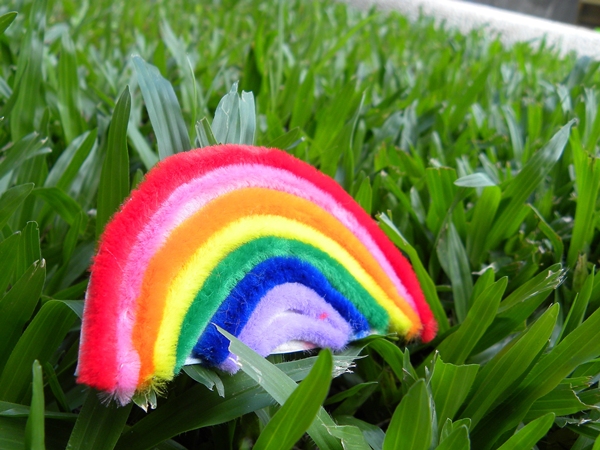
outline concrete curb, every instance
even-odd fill
[[[539,43],[545,36],[547,44],[560,50],[563,54],[573,51],[579,56],[588,56],[600,61],[600,33],[581,27],[565,24],[489,6],[451,0],[344,0],[348,3],[356,7],[368,9],[374,6],[382,10],[396,10],[405,15],[411,20],[416,20],[422,11],[424,15],[434,17],[438,23],[444,22],[448,27],[457,29],[464,33],[474,29],[485,27],[493,34],[498,36],[502,42],[508,45],[518,42],[524,42]]]

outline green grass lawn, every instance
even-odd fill
[[[295,449],[472,449],[600,449],[600,387],[600,278],[594,278],[600,251],[598,140],[600,136],[599,62],[560,55],[540,42],[505,48],[481,30],[465,36],[436,26],[426,17],[413,24],[401,16],[353,11],[340,4],[322,1],[213,0],[209,1],[8,0],[0,5],[0,449],[165,449],[277,449],[304,434]],[[233,342],[249,367],[233,377],[192,365],[167,386],[163,396],[136,399],[148,412],[137,406],[117,407],[75,382],[79,329],[90,262],[98,235],[121,201],[154,164],[174,152],[232,139],[212,119],[224,115],[218,103],[239,81],[239,91],[252,92],[256,111],[241,112],[252,125],[242,135],[258,144],[282,148],[333,176],[374,218],[412,262],[439,325],[438,337],[428,345],[375,337],[354,343],[344,353],[263,358]],[[156,126],[161,114],[181,127]],[[151,101],[152,93],[176,101]]]

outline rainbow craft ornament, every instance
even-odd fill
[[[185,364],[199,362],[233,373],[239,369],[236,356],[228,351],[229,342],[217,329],[216,324],[262,355],[318,347],[341,350],[351,341],[373,333],[397,332],[409,339],[419,338],[426,343],[434,338],[437,326],[410,264],[360,206],[331,178],[281,150],[239,145],[221,145],[184,152],[167,158],[154,167],[107,224],[92,265],[83,318],[77,381],[105,392],[125,405],[135,395],[174,378]]]

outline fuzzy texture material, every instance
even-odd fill
[[[330,215],[312,203],[289,194],[261,188],[248,188],[225,194],[209,203],[174,230],[168,238],[166,243],[152,258],[145,273],[140,296],[137,300],[137,315],[132,337],[136,349],[140,357],[140,382],[147,382],[154,373],[161,378],[167,375],[171,360],[183,316],[206,277],[223,256],[252,237],[246,233],[244,238],[222,234],[228,224],[252,215],[283,217],[319,230],[321,235],[335,241],[342,251],[358,264],[356,275],[361,283],[390,314],[393,330],[411,338],[418,335],[421,325],[418,315],[398,293],[389,279],[368,251],[353,234]],[[272,233],[280,231],[287,233],[282,237],[296,238],[289,230],[276,230]],[[156,342],[153,355],[153,349],[149,342]],[[338,259],[344,264],[345,257]]]
[[[428,341],[435,337],[436,325],[410,265],[372,220],[336,182],[308,165],[279,150],[235,145],[223,145],[177,154],[159,163],[132,194],[107,226],[99,244],[99,248],[91,269],[91,276],[86,298],[80,350],[78,381],[111,393],[116,391],[121,363],[116,356],[119,317],[126,315],[130,319],[135,317],[135,311],[124,311],[119,305],[123,278],[122,269],[138,239],[139,233],[177,188],[213,170],[226,166],[244,164],[259,164],[284,170],[326,192],[364,228],[392,266],[397,276],[416,305],[423,327],[421,331],[421,340]]]
[[[119,379],[134,379],[139,369],[139,358],[132,344],[131,335],[135,319],[134,314],[136,298],[140,295],[141,284],[150,259],[164,243],[173,230],[209,202],[228,192],[249,187],[260,187],[288,193],[313,202],[331,214],[353,233],[372,254],[403,298],[415,309],[415,303],[398,278],[391,265],[369,234],[344,207],[339,204],[326,192],[317,188],[306,180],[285,170],[258,164],[237,164],[218,168],[200,177],[178,187],[151,218],[140,234],[123,268],[123,279],[121,285],[119,309],[125,312],[119,316],[117,327],[117,359],[122,362],[119,367]]]
[[[173,305],[165,306],[154,305],[172,312],[184,312],[188,323],[172,325],[181,329],[173,332],[165,330],[166,338],[173,339],[163,347],[156,346],[153,356],[151,351],[148,364],[157,364],[152,373],[167,381],[176,373],[175,362],[176,354],[181,364],[185,361],[203,328],[219,307],[228,289],[257,263],[273,255],[297,255],[315,264],[338,290],[354,301],[356,305],[372,324],[374,329],[382,331],[387,329],[389,315],[360,283],[369,284],[368,276],[346,251],[333,241],[312,228],[280,217],[253,216],[244,218],[221,231],[208,245],[197,251],[195,263],[189,266],[189,274],[181,278],[188,283],[181,286],[188,292],[173,295]],[[132,393],[139,386],[138,373],[133,379],[120,379],[119,391],[124,398]],[[404,334],[410,324],[402,317],[398,318],[393,310],[394,324]],[[239,268],[237,276],[231,278],[228,272],[232,268],[226,259],[239,247],[240,255],[232,254],[231,263]],[[189,308],[181,299],[200,291]],[[144,342],[154,342],[141,334],[140,346]],[[250,238],[257,238],[258,244],[252,245],[254,241],[244,245]],[[376,293],[384,294],[376,285],[371,283]],[[264,236],[279,236],[287,239],[268,238],[258,239]],[[157,300],[167,301],[164,296]],[[141,333],[148,329],[140,328]],[[187,343],[187,348],[180,348]]]
[[[238,336],[259,304],[268,292],[280,285],[284,285],[291,289],[273,305],[261,309],[261,318],[270,323],[269,310],[275,316],[283,311],[288,310],[316,318],[324,314],[326,317],[339,317],[335,323],[331,321],[330,325],[340,328],[339,320],[343,321],[343,329],[350,328],[345,334],[346,339],[353,334],[361,337],[367,335],[370,330],[369,322],[350,301],[335,290],[321,273],[310,264],[296,258],[284,257],[273,257],[255,266],[235,287],[222,303],[209,322],[219,326],[235,336]],[[192,354],[201,359],[208,365],[220,365],[228,355],[228,340],[213,327],[207,326],[194,348]],[[337,340],[336,348],[348,344]],[[296,293],[298,297],[297,303],[293,298]],[[248,345],[250,341],[242,341]],[[323,342],[324,337],[318,337]],[[283,342],[279,342],[273,349]],[[255,322],[253,327],[258,327]],[[251,332],[248,336],[254,336]]]
[[[394,330],[411,338],[418,335],[421,325],[418,315],[405,300],[401,298],[391,282],[369,252],[350,231],[319,207],[310,202],[286,193],[260,188],[246,188],[226,194],[211,202],[174,230],[163,247],[152,258],[144,277],[140,296],[137,302],[137,318],[133,333],[133,339],[141,361],[140,379],[145,382],[154,371],[161,378],[165,376],[185,312],[208,274],[227,253],[235,248],[231,243],[244,244],[243,240],[230,236],[217,240],[214,236],[223,234],[224,227],[235,221],[253,214],[263,216],[269,215],[288,218],[316,229],[334,241],[355,259],[366,274],[358,279],[390,313]],[[153,359],[149,343],[156,341]],[[285,237],[294,238],[293,234]]]
[[[351,325],[319,294],[306,286],[296,283],[284,283],[269,290],[261,299],[239,334],[239,339],[262,356],[266,356],[272,353],[280,345],[293,341],[302,341],[318,347],[328,347],[334,350],[342,350],[350,340],[357,337]],[[234,374],[239,369],[236,356],[225,350],[220,368]],[[219,334],[223,339],[219,344],[220,348],[227,349],[229,341]],[[195,354],[202,359],[207,353],[203,351]],[[209,327],[209,331],[215,327]]]
[[[342,309],[343,303],[337,304],[341,314],[359,330],[361,326],[356,326],[356,322],[365,318],[373,332],[385,332],[389,325],[389,315],[340,263],[323,251],[299,241],[272,237],[255,239],[231,252],[212,272],[196,296],[183,321],[177,347],[177,360],[174,374],[178,373],[190,354],[200,335],[205,331],[207,324],[204,313],[207,306],[213,303],[221,305],[218,311],[227,310],[238,314],[238,308],[244,308],[247,301],[244,297],[239,298],[240,304],[233,304],[229,308],[223,303],[242,280],[261,263],[267,263],[271,258],[284,259],[292,259],[298,262],[299,273],[280,272],[281,281],[295,279],[309,286],[317,279],[325,279],[320,285],[330,284],[335,293],[328,293],[324,290],[319,292],[328,298],[339,294],[350,301],[346,310]],[[258,283],[263,277],[255,278]],[[210,321],[215,321],[214,315]]]

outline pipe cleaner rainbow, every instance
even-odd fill
[[[93,262],[84,311],[77,381],[104,391],[126,404],[134,394],[172,379],[188,361],[198,361],[234,373],[238,368],[236,357],[228,352],[228,340],[217,331],[216,324],[231,333],[263,356],[279,351],[317,347],[343,348],[349,341],[377,332],[395,331],[409,339],[419,338],[426,342],[434,338],[437,326],[410,265],[379,228],[373,220],[334,180],[281,150],[237,145],[220,145],[172,155],[154,167],[106,226]]]

